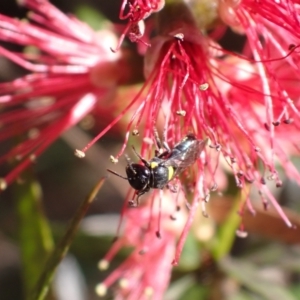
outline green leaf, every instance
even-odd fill
[[[183,300],[188,300],[203,299],[207,299],[207,298],[209,294],[209,290],[207,286],[203,286],[199,284],[195,284],[188,289],[183,296],[178,299]]]
[[[249,292],[247,291],[243,291],[239,290],[234,293],[230,294],[228,298],[227,296],[227,300],[252,300],[256,299],[257,300],[257,297],[252,296],[254,295],[249,295]]]
[[[193,275],[190,274],[185,276],[181,277],[177,280],[173,281],[164,296],[164,300],[182,300],[209,299],[210,289],[211,288],[207,285],[203,285],[199,283],[197,283],[196,279],[197,278]]]
[[[15,184],[13,190],[16,201],[16,206],[19,222],[19,230],[20,244],[22,263],[22,274],[24,282],[24,286],[25,294],[28,295],[29,291],[32,289],[41,273],[42,268],[49,254],[53,247],[53,242],[50,228],[43,211],[41,202],[42,194],[39,184],[33,179],[32,175],[28,172],[22,176],[26,176],[26,181],[21,184]]]
[[[83,4],[77,6],[75,13],[78,18],[89,25],[92,29],[97,30],[101,29],[104,25],[108,23],[104,16],[98,11],[90,6]]]
[[[195,270],[199,268],[201,256],[201,252],[199,248],[199,244],[192,234],[189,234],[187,237],[180,259],[178,267],[178,269],[182,270],[189,271]]]
[[[292,285],[291,288],[290,286],[291,292],[296,298],[296,299],[300,299],[300,285],[298,284],[294,284],[296,285]]]
[[[164,296],[164,300],[173,300],[180,299],[185,295],[186,291],[190,289],[191,287],[195,285],[196,281],[194,277],[194,276],[189,274],[189,275],[184,276],[179,278],[171,283],[167,291]]]
[[[259,270],[253,264],[247,263],[243,261],[226,258],[221,261],[220,265],[224,272],[228,273],[232,277],[242,285],[249,289],[250,291],[254,292],[260,296],[267,300],[281,299],[288,300],[295,300],[299,299],[293,296],[284,286],[280,286],[279,282],[273,282],[260,275]]]
[[[227,218],[224,222],[224,223],[220,228],[218,232],[217,237],[214,243],[213,242],[212,251],[213,257],[217,260],[221,259],[228,254],[232,247],[234,241],[236,237],[236,231],[239,226],[241,219],[237,212],[239,208],[240,204],[240,200],[239,196],[236,196],[236,199],[233,199],[235,202]]]
[[[30,296],[29,300],[43,300],[47,295],[56,270],[59,264],[66,255],[73,240],[78,230],[80,222],[85,215],[88,209],[93,202],[97,194],[101,188],[104,182],[105,178],[102,178],[96,185],[91,192],[82,203],[78,209],[69,226],[65,234],[60,241],[49,258],[43,272],[40,277],[35,288]]]

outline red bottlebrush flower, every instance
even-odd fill
[[[241,6],[236,11],[238,29],[246,34],[247,42],[243,53],[237,54],[225,50],[206,34],[198,29],[191,12],[185,4],[180,1],[175,1],[166,4],[163,10],[158,13],[158,36],[153,39],[145,58],[145,74],[147,79],[143,88],[122,113],[120,117],[136,106],[135,111],[128,125],[125,142],[116,159],[123,154],[131,130],[135,136],[139,131],[144,138],[141,153],[144,158],[153,158],[152,149],[154,137],[153,127],[158,123],[163,123],[166,140],[170,145],[174,145],[190,131],[194,132],[199,139],[210,138],[211,144],[206,149],[183,184],[191,184],[187,189],[193,198],[187,223],[177,246],[174,262],[178,262],[185,238],[200,202],[205,216],[205,203],[209,198],[210,191],[216,189],[218,180],[215,175],[221,161],[228,165],[234,175],[237,187],[244,189],[240,213],[242,214],[245,207],[255,214],[250,201],[249,185],[257,192],[266,208],[271,203],[289,227],[293,226],[266,185],[266,180],[272,180],[278,188],[282,184],[277,171],[277,164],[281,165],[288,175],[300,183],[299,173],[290,161],[283,145],[296,146],[295,137],[299,129],[299,86],[293,83],[300,81],[297,62],[298,55],[296,51],[299,39],[288,32],[294,46],[284,53],[271,47],[279,43],[277,35],[271,36],[275,25],[265,21],[270,26],[268,31],[250,18],[248,12]],[[281,122],[288,126],[289,130],[294,133],[293,137],[284,135],[285,128],[278,126]],[[105,130],[87,146],[84,151],[104,134]],[[241,236],[246,236],[242,225],[237,233]],[[142,119],[145,123],[143,133],[140,129]],[[216,36],[217,29],[211,34]],[[278,33],[285,29],[279,28]]]
[[[266,184],[267,179],[275,182],[276,187],[282,185],[276,168],[279,164],[288,175],[300,184],[299,173],[287,157],[292,149],[299,149],[296,144],[299,136],[299,79],[299,38],[293,29],[298,25],[298,6],[291,2],[283,2],[277,7],[277,3],[269,1],[246,1],[218,1],[217,9],[220,17],[234,29],[246,35],[246,43],[242,53],[232,53],[222,48],[213,37],[221,35],[218,27],[209,35],[197,28],[193,15],[182,1],[169,1],[158,15],[159,35],[151,41],[151,47],[145,55],[145,69],[146,81],[142,90],[131,102],[121,115],[125,114],[135,106],[135,111],[128,125],[126,137],[123,147],[116,157],[122,155],[126,147],[130,131],[134,134],[140,133],[143,137],[141,154],[146,158],[154,157],[151,150],[154,139],[153,127],[158,123],[163,125],[166,140],[171,146],[180,140],[191,130],[200,139],[210,138],[211,144],[201,154],[201,158],[182,181],[182,185],[186,187],[186,191],[192,198],[188,217],[176,247],[169,255],[175,254],[173,263],[177,264],[186,237],[198,206],[202,204],[203,214],[206,215],[205,204],[209,199],[210,191],[217,189],[219,162],[227,164],[235,177],[237,187],[243,189],[243,193],[240,214],[246,207],[255,214],[250,201],[249,186],[256,190],[266,209],[270,201],[288,226],[292,226]],[[166,277],[171,270],[164,264],[171,261],[164,250],[159,258],[156,251],[151,254],[151,246],[147,255],[154,264],[148,265],[148,259],[141,256],[138,251],[143,248],[137,237],[145,220],[140,220],[141,212],[150,208],[145,207],[130,211],[130,219],[124,232],[124,237],[116,242],[108,255],[109,259],[124,245],[124,239],[128,238],[134,247],[132,255],[97,288],[100,295],[118,279],[125,277],[125,284],[117,291],[118,299],[142,299],[150,285],[155,292],[160,281],[155,279],[156,272]],[[163,240],[174,245],[174,241],[163,236],[161,240],[155,237],[156,225],[151,234],[143,239],[155,247],[163,244]],[[240,237],[247,236],[242,224],[237,233]],[[148,269],[152,274],[152,282],[147,281]],[[155,295],[152,299],[161,299],[161,295]],[[99,134],[91,144],[105,133]],[[137,217],[138,224],[131,223]],[[108,264],[105,259],[100,266]],[[287,16],[287,11],[291,15],[292,21]]]
[[[1,123],[0,138],[1,142],[17,136],[21,141],[1,156],[0,163],[17,159],[17,166],[1,180],[1,189],[5,189],[12,181],[64,131],[77,123],[97,105],[99,99],[103,99],[119,81],[122,75],[118,69],[121,55],[112,53],[108,47],[116,40],[114,35],[107,30],[95,32],[85,24],[73,17],[64,15],[47,1],[27,0],[22,3],[32,10],[29,15],[34,24],[0,15],[0,40],[7,42],[29,47],[36,49],[32,53],[14,52],[0,46],[0,55],[4,56],[29,71],[28,75],[10,82],[0,84],[0,101],[2,108],[0,114]]]
[[[259,192],[265,206],[270,201],[280,214],[289,227],[291,224],[266,186],[266,179],[275,181],[276,186],[281,186],[281,181],[275,166],[278,162],[290,177],[300,183],[299,173],[288,159],[282,141],[291,146],[297,146],[294,138],[283,136],[285,129],[278,125],[282,122],[289,125],[289,131],[296,135],[299,128],[299,86],[294,84],[299,78],[297,45],[299,40],[296,36],[268,20],[253,20],[243,6],[244,2],[236,9],[235,25],[246,34],[247,42],[244,53],[236,54],[227,51],[198,29],[191,13],[183,3],[177,1],[166,4],[158,17],[160,35],[154,39],[145,59],[145,72],[147,80],[142,92],[133,101],[128,108],[135,103],[140,104],[128,127],[137,131],[141,120],[146,119],[144,141],[153,140],[153,125],[157,122],[163,122],[167,140],[172,146],[190,130],[196,133],[201,140],[207,137],[212,141],[210,147],[220,154],[213,155],[212,150],[207,149],[204,160],[206,164],[205,170],[210,176],[203,177],[203,164],[198,162],[198,172],[194,175],[195,189],[194,197],[205,200],[217,181],[214,175],[220,156],[232,170],[238,187],[242,188],[251,183]],[[285,53],[280,45],[282,38],[275,33],[284,31],[294,46],[291,48],[287,45]],[[150,152],[146,153],[149,146],[144,142],[142,152],[145,157],[151,157]],[[252,212],[249,195],[245,195],[246,203]],[[117,157],[122,153],[126,146],[126,142]],[[147,90],[147,96],[142,94]]]
[[[107,269],[110,262],[119,250],[125,247],[129,247],[133,248],[131,253],[125,261],[119,266],[100,284],[95,288],[98,295],[102,296],[106,293],[108,288],[114,286],[118,281],[118,287],[115,291],[114,299],[163,299],[163,295],[168,285],[170,278],[172,266],[172,260],[174,256],[176,243],[176,237],[180,234],[181,228],[184,223],[185,215],[185,211],[176,212],[176,221],[169,215],[174,213],[173,198],[169,192],[165,192],[162,200],[157,192],[155,192],[151,200],[151,207],[147,206],[141,206],[137,208],[126,208],[124,212],[125,226],[121,237],[116,240],[104,259],[99,262],[99,268],[103,270]],[[181,194],[179,195],[180,201],[185,197]],[[157,233],[159,227],[160,239]]]
[[[268,203],[268,197],[289,226],[292,226],[282,213],[276,201],[265,186],[265,178],[275,181],[277,187],[281,186],[281,181],[278,177],[276,165],[281,165],[289,177],[300,183],[299,173],[288,158],[289,153],[298,152],[297,138],[300,124],[299,119],[299,53],[300,39],[299,32],[294,28],[299,28],[299,5],[294,1],[220,1],[219,10],[220,16],[224,22],[247,37],[242,59],[249,62],[255,69],[255,73],[242,83],[252,87],[257,95],[254,99],[251,89],[246,92],[244,88],[239,90],[242,106],[246,103],[251,105],[241,125],[249,137],[253,136],[253,140],[256,144],[259,150],[255,161],[257,166],[261,161],[264,169],[261,173],[257,167],[256,176],[252,176],[258,184],[265,207]],[[237,88],[231,88],[230,96],[233,100],[234,93],[238,92]]]
[[[124,20],[128,19],[128,23],[125,28],[120,38],[117,46],[115,50],[111,49],[114,52],[118,51],[126,35],[128,35],[131,42],[137,42],[139,41],[149,46],[149,45],[140,39],[144,36],[145,29],[145,25],[144,20],[152,14],[152,13],[157,12],[163,8],[165,1],[163,0],[123,0],[122,3],[119,16],[120,20]]]

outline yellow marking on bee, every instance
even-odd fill
[[[168,180],[170,181],[173,177],[175,171],[173,167],[172,166],[168,166]]]
[[[150,168],[153,169],[157,167],[158,165],[158,163],[156,162],[151,162],[150,164]]]

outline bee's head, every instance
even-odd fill
[[[145,166],[137,164],[133,164],[129,163],[126,168],[126,172],[128,181],[133,188],[138,191],[142,191],[146,189],[148,184],[149,184],[150,179],[150,175],[151,173],[149,168]]]

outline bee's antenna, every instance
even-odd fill
[[[125,156],[126,160],[129,167],[134,174],[136,174],[136,172],[133,168],[129,157],[126,155]]]
[[[145,166],[150,167],[149,163],[138,153],[134,147],[133,145],[132,148],[136,156],[143,162]]]
[[[128,180],[128,178],[121,175],[109,169],[107,169],[107,171],[123,179]]]

